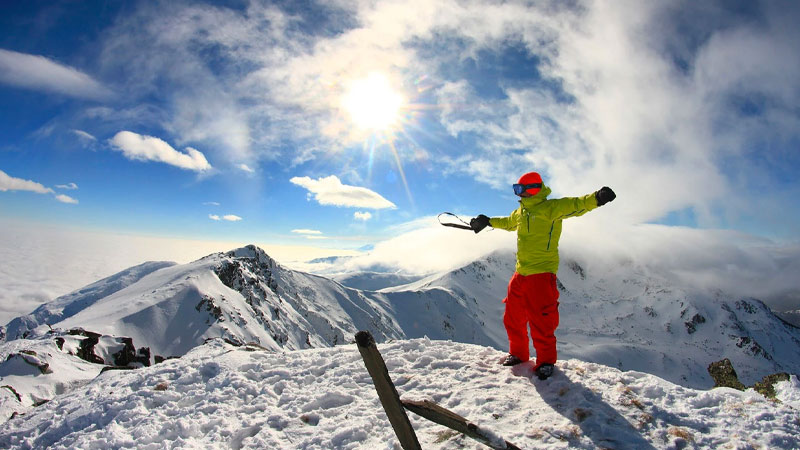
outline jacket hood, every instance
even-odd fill
[[[526,197],[520,198],[519,202],[525,207],[528,208],[533,206],[547,199],[547,196],[552,192],[550,188],[544,184],[542,184],[542,188],[540,190],[537,194],[530,197]]]

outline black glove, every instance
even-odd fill
[[[606,186],[605,186],[596,192],[595,191],[595,196],[597,201],[597,205],[600,206],[612,201],[616,198],[616,195],[612,189]]]
[[[490,224],[490,219],[486,216],[481,214],[476,217],[470,220],[470,226],[476,234],[482,230]]]

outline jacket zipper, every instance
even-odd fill
[[[548,249],[549,251],[552,238],[552,234],[555,222],[554,220],[551,224],[551,227],[548,238],[547,251]]]

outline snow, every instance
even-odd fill
[[[0,432],[0,448],[156,448],[389,449],[400,448],[354,343],[330,348],[275,352],[252,346],[234,346],[215,338],[178,359],[131,371],[106,371],[90,382],[7,422]],[[751,390],[744,392],[723,388],[707,391],[678,386],[656,376],[571,359],[558,362],[554,377],[543,381],[533,376],[530,363],[510,368],[497,364],[503,353],[491,347],[422,338],[377,345],[402,398],[418,400],[428,399],[468,419],[483,429],[522,448],[775,448],[800,447],[800,414],[796,408],[800,390],[796,376],[778,385],[780,403],[768,400]],[[485,448],[484,446],[409,412],[410,420],[424,449]]]
[[[667,281],[662,275],[628,262],[601,266],[566,254],[559,270],[561,323],[558,333],[560,359],[555,376],[544,383],[532,376],[530,362],[511,369],[497,365],[507,345],[502,323],[504,291],[514,266],[513,252],[499,250],[458,269],[375,291],[352,289],[326,277],[286,269],[253,245],[184,264],[144,263],[65,295],[8,324],[5,342],[0,338],[0,422],[0,447],[106,448],[133,447],[397,448],[360,357],[351,342],[356,330],[370,330],[381,345],[390,372],[405,398],[431,400],[469,419],[497,439],[504,438],[524,448],[608,447],[613,448],[793,448],[797,447],[800,361],[800,330],[778,319],[761,301],[718,291],[694,291]],[[775,371],[796,374],[776,385],[776,403],[751,390],[713,389],[707,365],[728,357],[746,386]],[[411,414],[424,448],[481,447]],[[125,365],[136,370],[102,371],[104,365]],[[86,344],[96,341],[93,355],[86,356]],[[120,352],[137,358],[117,363]],[[147,367],[161,357],[181,357]]]

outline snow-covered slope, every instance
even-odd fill
[[[356,289],[373,291],[406,284],[419,280],[421,276],[406,275],[395,273],[363,271],[361,272],[338,274],[329,277],[345,286]]]
[[[560,357],[600,363],[624,370],[637,370],[655,374],[676,383],[697,388],[707,388],[714,385],[706,370],[710,363],[729,357],[744,382],[749,385],[772,373],[779,372],[800,373],[800,330],[775,316],[763,303],[755,299],[738,297],[721,292],[701,292],[670,285],[663,277],[625,262],[609,267],[579,261],[569,255],[562,255],[559,277],[560,325],[557,331]],[[502,323],[503,303],[508,281],[514,270],[514,254],[510,251],[497,251],[460,269],[441,275],[435,275],[408,285],[384,289],[383,293],[388,296],[418,293],[425,295],[446,292],[466,305],[482,325],[491,345],[501,349],[507,348],[507,340]]]
[[[189,264],[164,266],[143,276],[144,271],[133,271],[137,276],[135,281],[119,287],[115,277],[96,283],[89,288],[62,297],[37,309],[48,313],[34,313],[9,325],[9,338],[20,336],[25,331],[40,335],[50,328],[59,329],[83,328],[100,334],[132,337],[136,346],[149,347],[153,356],[181,356],[209,338],[220,337],[240,343],[253,342],[270,349],[297,349],[329,346],[344,342],[360,329],[370,330],[380,340],[403,336],[381,299],[372,299],[323,277],[285,269],[256,247],[249,246],[228,252],[211,255]]]
[[[9,324],[10,338],[34,328],[40,336],[51,327],[66,330],[78,327],[105,335],[132,337],[135,347],[148,347],[152,357],[180,356],[209,338],[220,337],[239,343],[253,342],[268,349],[285,350],[326,347],[350,341],[357,330],[370,330],[378,340],[425,337],[486,345],[502,350],[508,345],[502,322],[505,289],[514,266],[513,252],[497,251],[457,270],[375,292],[352,289],[324,277],[286,269],[253,245],[225,253],[213,254],[187,265],[145,264],[54,301]],[[600,363],[624,370],[645,371],[686,386],[708,388],[714,384],[706,370],[710,363],[729,357],[746,385],[774,372],[800,373],[800,330],[780,320],[760,301],[718,293],[695,292],[671,285],[658,275],[625,263],[601,267],[565,255],[559,273],[561,324],[558,331],[560,357]]]
[[[195,448],[345,449],[400,448],[355,345],[287,352],[271,352],[249,346],[235,347],[217,339],[190,351],[185,357],[134,371],[108,371],[86,385],[7,422],[0,430],[0,448]],[[560,361],[554,376],[545,382],[532,377],[529,364],[512,369],[495,364],[503,354],[496,349],[461,343],[415,339],[378,345],[402,398],[431,400],[524,449],[601,448],[659,449],[690,448],[800,448],[800,384],[796,378],[777,384],[778,396],[784,403],[771,402],[753,391],[741,392],[725,388],[703,391],[682,387],[643,372],[623,372],[611,367],[574,360]],[[423,449],[486,448],[460,434],[408,413]]]
[[[32,329],[44,325],[57,323],[90,307],[100,300],[113,294],[137,282],[144,277],[158,270],[176,264],[172,262],[147,262],[127,269],[42,305],[29,314],[14,319],[5,326],[0,328],[0,339],[14,340],[23,337]]]

